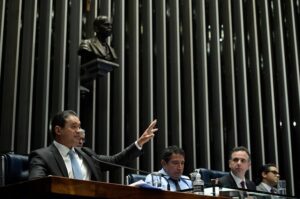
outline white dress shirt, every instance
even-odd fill
[[[71,162],[70,158],[68,154],[70,150],[69,148],[55,141],[54,140],[54,144],[58,150],[64,161],[67,169],[69,178],[74,178],[72,168]],[[83,175],[83,180],[90,180],[91,178],[91,173],[86,164],[83,160],[82,157],[80,157],[74,149],[73,147],[71,150],[75,151],[75,157],[77,160],[80,166],[81,171]]]
[[[245,177],[244,179],[240,178],[237,176],[235,176],[231,171],[231,174],[233,177],[238,187],[238,188],[242,188],[241,183],[243,180],[244,182],[245,189],[247,189],[246,181]]]
[[[153,186],[157,186],[155,182],[158,181],[160,182],[160,188],[165,189],[163,190],[168,190],[168,188],[168,187],[170,188],[169,190],[172,191],[176,191],[176,187],[175,183],[171,180],[170,181],[170,177],[163,169],[159,170],[158,173],[160,173],[164,176],[162,177],[156,175],[148,174],[146,177],[145,182]],[[186,176],[182,175],[178,181],[178,183],[180,187],[181,190],[189,189],[192,188],[192,181],[188,178],[190,177]]]

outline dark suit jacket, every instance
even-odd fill
[[[228,188],[234,188],[232,189],[238,188],[238,187],[233,177],[230,172],[230,174],[224,176],[218,179],[218,182],[220,186]],[[247,189],[252,190],[256,190],[256,186],[255,183],[249,180],[246,180],[246,185]]]
[[[39,149],[34,151],[30,153],[29,158],[29,179],[33,179],[37,178],[44,177],[51,175],[56,176],[68,177],[67,169],[65,165],[64,161],[58,150],[53,143],[46,148]],[[85,153],[79,147],[75,149],[79,156],[81,156],[86,163],[91,172],[91,180],[101,181],[101,176],[103,171],[107,171],[117,168],[107,164],[101,163],[97,161]],[[97,155],[98,159],[108,162],[118,164],[124,164],[129,161],[134,159],[143,153],[136,147],[134,143],[129,146],[121,152],[112,156]],[[87,150],[92,151],[90,148],[86,148]],[[95,155],[97,153],[93,152]]]

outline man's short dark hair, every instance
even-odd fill
[[[179,154],[183,156],[184,157],[185,157],[185,153],[184,150],[175,145],[171,146],[170,146],[166,148],[165,148],[162,154],[162,160],[164,160],[167,164],[168,162],[171,158],[172,154]]]
[[[55,138],[55,126],[59,126],[63,128],[65,126],[66,120],[68,117],[72,115],[77,117],[77,116],[76,112],[75,112],[71,110],[63,110],[65,111],[61,111],[57,113],[56,114],[53,118],[51,124],[51,130],[53,138]]]
[[[272,163],[267,163],[269,164],[265,164],[261,166],[258,172],[257,177],[257,184],[261,183],[263,179],[262,178],[262,173],[266,173],[270,171],[270,167],[275,167],[276,169],[276,164]]]
[[[249,162],[251,160],[251,156],[249,151],[246,147],[242,146],[236,146],[238,147],[234,147],[230,152],[229,156],[229,160],[231,160],[232,156],[232,155],[234,152],[243,151],[247,153],[249,157]]]

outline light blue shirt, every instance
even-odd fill
[[[171,180],[169,175],[163,169],[162,169],[157,172],[163,175],[161,176],[150,174],[147,175],[145,181],[146,183],[151,185],[154,186],[160,187],[165,190],[168,190],[168,188],[169,186],[170,190],[169,188],[170,191],[176,191],[176,187],[175,183]],[[186,176],[182,175],[179,180],[178,183],[179,185],[181,190],[190,189],[192,188],[192,182],[188,176]],[[161,182],[159,183],[156,182]]]

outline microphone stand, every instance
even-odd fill
[[[150,174],[150,172],[138,169],[137,169],[123,165],[118,164],[110,162],[105,161],[100,159],[101,158],[98,158],[97,154],[92,151],[92,150],[85,147],[82,147],[81,150],[91,157],[93,159],[98,162],[109,165],[122,168],[128,169],[136,172],[140,172],[146,174]]]

